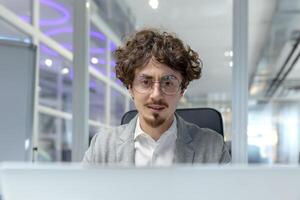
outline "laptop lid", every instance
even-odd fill
[[[78,165],[4,165],[1,167],[2,177],[2,189],[4,200],[54,200],[97,200],[101,199],[110,200],[156,200],[163,199],[182,200],[186,199],[193,200],[205,199],[214,200],[226,199],[235,200],[263,200],[267,199],[278,200],[286,199],[291,200],[300,200],[300,167],[276,167],[218,166],[176,166],[168,168],[131,168],[109,167],[86,167]]]

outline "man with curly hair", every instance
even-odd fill
[[[116,75],[130,92],[138,113],[136,117],[126,124],[95,135],[92,140],[91,144],[84,157],[83,162],[88,163],[121,164],[140,166],[167,166],[176,163],[228,163],[231,159],[222,136],[212,130],[201,128],[185,121],[179,116],[175,114],[176,107],[190,81],[201,78],[202,63],[197,53],[188,46],[185,46],[181,40],[172,34],[154,29],[144,29],[137,32],[129,38],[123,47],[119,47],[115,52],[116,58]]]

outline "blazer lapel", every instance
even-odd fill
[[[174,162],[177,163],[193,163],[194,159],[194,156],[195,152],[191,144],[192,144],[192,138],[188,132],[185,130],[187,130],[187,126],[185,121],[179,116],[176,113],[175,116],[177,119],[177,138],[175,151]]]
[[[117,142],[117,155],[116,155],[118,163],[124,165],[132,165],[135,163],[134,158],[135,157],[134,154],[135,154],[134,149],[134,133],[136,125],[137,117],[137,116],[131,120],[126,126],[123,132],[121,133],[119,138]]]

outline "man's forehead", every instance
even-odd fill
[[[182,77],[181,76],[179,72],[175,71],[170,67],[168,65],[164,64],[152,59],[150,59],[150,61],[144,66],[135,70],[135,75],[140,76],[157,77],[161,77],[167,75],[172,75],[178,78]]]

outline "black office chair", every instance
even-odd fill
[[[186,109],[177,109],[176,112],[181,117],[188,122],[193,123],[203,128],[209,128],[216,131],[217,132],[223,136],[224,135],[223,130],[223,123],[221,114],[217,110],[210,108],[188,108]],[[121,124],[125,124],[129,123],[130,120],[134,118],[137,113],[136,109],[131,111],[129,111],[123,115],[121,122]]]

